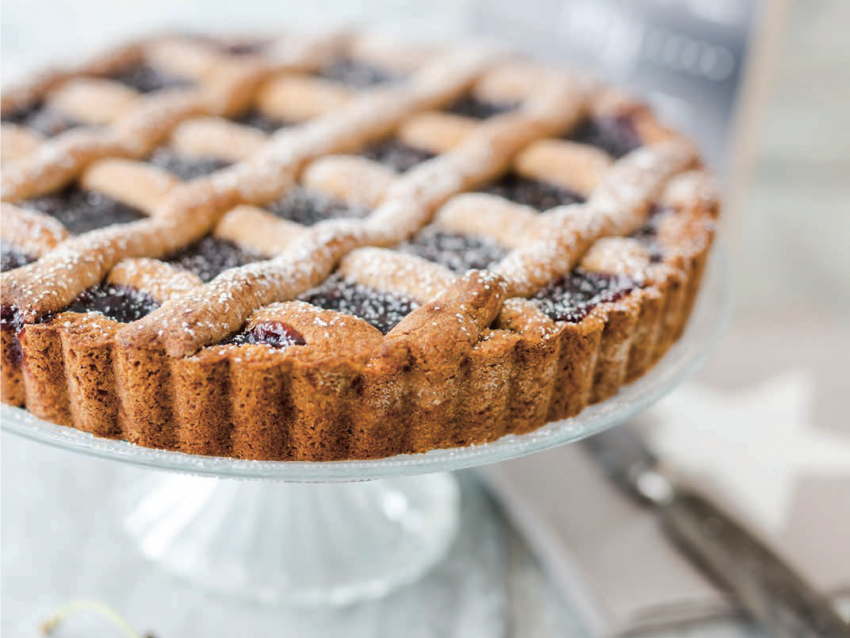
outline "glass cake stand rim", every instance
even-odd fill
[[[52,446],[146,468],[222,478],[311,482],[354,481],[458,470],[508,460],[564,444],[575,442],[621,423],[647,408],[672,390],[700,367],[723,335],[731,315],[731,288],[726,256],[716,245],[709,259],[700,293],[684,334],[649,372],[621,389],[614,397],[588,407],[576,416],[549,424],[524,435],[508,435],[489,443],[462,447],[433,450],[423,454],[393,456],[382,459],[322,462],[300,461],[254,461],[224,457],[213,457],[142,447],[123,441],[99,438],[81,431],[41,420],[23,409],[3,404],[0,408],[2,430]]]

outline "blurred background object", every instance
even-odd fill
[[[741,274],[737,282],[742,312],[769,305],[791,314],[825,314],[845,322],[850,315],[850,251],[846,250],[850,229],[850,132],[847,122],[850,88],[848,69],[850,54],[846,32],[850,19],[850,3],[840,0],[796,0],[791,6],[784,35],[773,66],[772,86],[765,108],[755,126],[757,131],[753,172],[744,195],[742,235],[736,261]]]

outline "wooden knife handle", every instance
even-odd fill
[[[850,627],[837,613],[828,599],[818,593],[800,576],[752,534],[733,521],[731,517],[709,501],[693,492],[683,489],[668,503],[661,507],[662,520],[666,531],[677,544],[735,597],[745,609],[773,635],[782,638],[850,638]]]

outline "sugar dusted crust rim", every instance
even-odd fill
[[[552,421],[578,414],[585,406],[605,399],[652,367],[683,332],[697,294],[718,211],[717,198],[688,143],[662,128],[650,115],[641,115],[646,137],[658,145],[617,169],[628,179],[635,170],[662,175],[641,197],[659,197],[675,175],[693,173],[668,194],[679,213],[664,229],[665,258],[642,272],[642,285],[616,301],[599,303],[580,323],[554,322],[522,298],[550,276],[559,258],[574,265],[593,241],[578,231],[556,245],[535,243],[533,231],[494,272],[475,271],[441,285],[385,337],[363,321],[288,301],[321,279],[344,257],[366,246],[390,245],[411,234],[444,198],[439,192],[423,192],[423,184],[441,175],[439,162],[395,186],[361,226],[337,221],[312,230],[278,258],[205,285],[171,273],[151,272],[150,263],[127,265],[128,257],[166,251],[158,243],[167,232],[200,235],[232,205],[262,200],[252,188],[268,169],[296,172],[302,160],[278,159],[306,147],[305,160],[322,153],[283,136],[260,151],[266,163],[238,165],[221,180],[178,191],[152,215],[150,237],[128,247],[102,231],[100,241],[70,240],[56,263],[96,254],[102,259],[86,277],[58,288],[59,302],[33,291],[25,275],[4,278],[3,298],[34,318],[60,308],[80,290],[106,276],[168,280],[157,293],[165,305],[144,320],[124,325],[97,315],[61,313],[48,322],[27,322],[20,334],[2,331],[2,401],[25,407],[41,418],[102,436],[191,453],[271,460],[330,460],[380,457],[490,441],[509,433],[525,433]],[[504,161],[532,141],[562,127],[567,117],[549,112],[545,98],[542,107],[496,123],[460,147],[450,158],[473,185],[503,169]],[[212,345],[243,324],[265,318],[282,319],[308,337],[308,345],[273,352],[266,346]],[[601,188],[588,204],[612,227],[594,237],[622,233],[633,221],[611,213],[611,197],[634,198],[634,193]],[[255,281],[280,276],[280,266],[305,259],[311,267],[283,273],[298,276],[291,290],[257,288]],[[326,117],[302,137],[314,143],[337,126],[342,149],[348,145],[345,127]],[[454,84],[437,76],[429,88],[448,98],[470,84],[463,72]],[[38,187],[22,168],[11,200]],[[197,230],[173,225],[186,209],[202,220]],[[311,346],[309,335],[330,321],[337,330]],[[479,174],[464,166],[480,160],[484,149],[496,149]],[[205,332],[202,319],[225,310],[231,314]],[[51,163],[33,161],[27,170],[37,176],[51,173]],[[355,110],[349,119],[354,128],[374,121]],[[555,211],[546,223],[572,220],[572,211]],[[408,201],[429,201],[404,218]],[[488,66],[477,63],[463,71],[477,77]],[[216,306],[219,292],[234,302]],[[186,325],[174,325],[184,315],[192,320]]]

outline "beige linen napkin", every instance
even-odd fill
[[[757,321],[737,325],[699,381],[688,383],[641,417],[638,425],[662,457],[768,541],[819,589],[834,595],[850,594],[850,424],[845,416],[846,402],[835,395],[846,391],[846,379],[836,375],[845,365],[839,352],[850,352],[850,337],[827,330],[811,331],[805,344],[789,342],[790,333],[799,334],[800,325],[766,327]],[[633,502],[610,483],[580,445],[570,445],[487,468],[484,474],[514,523],[523,532],[556,583],[596,636],[617,635],[730,613],[735,606],[677,551],[664,535],[652,511]]]

